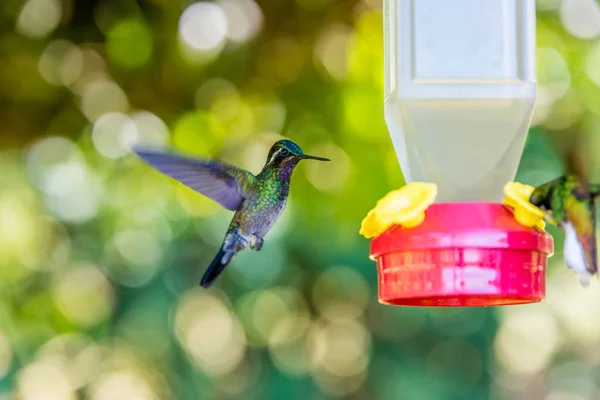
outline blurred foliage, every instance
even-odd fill
[[[0,4],[0,376],[0,399],[320,399],[340,397],[352,399],[600,399],[600,290],[582,290],[561,260],[562,235],[554,228],[557,252],[550,263],[547,301],[541,304],[493,309],[405,309],[378,305],[375,266],[368,258],[368,242],[358,236],[359,221],[378,198],[404,182],[383,119],[383,57],[381,1],[373,0],[222,0],[212,3],[158,0],[3,0]],[[260,253],[242,252],[211,291],[201,291],[196,284],[219,244],[232,214],[148,168],[128,153],[131,143],[167,144],[186,152],[221,158],[256,172],[261,168],[269,146],[282,135],[296,141],[306,152],[333,158],[335,163],[299,165],[288,206]],[[580,121],[591,133],[600,134],[600,10],[594,0],[541,0],[537,2],[539,95],[534,120],[517,179],[535,185],[562,173],[562,164],[552,140]]]

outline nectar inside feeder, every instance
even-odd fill
[[[421,208],[413,213],[412,225],[399,220],[384,233],[376,231],[387,226],[383,213],[369,213],[362,227],[372,226],[371,258],[377,262],[379,281],[379,301],[385,304],[435,306],[486,306],[531,303],[544,299],[546,261],[553,253],[553,238],[544,230],[541,211],[530,210],[526,196],[518,204],[504,193],[505,189],[513,190],[516,184],[504,185],[514,179],[522,153],[535,101],[535,0],[506,0],[492,1],[470,0],[443,1],[431,0],[384,0],[385,88],[385,118],[399,162],[410,191],[422,182],[435,188],[433,199],[400,201],[400,194],[392,202],[382,199],[377,207],[393,204],[405,210],[409,202],[420,201]]]

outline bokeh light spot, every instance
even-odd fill
[[[197,154],[205,154],[211,151],[216,144],[225,137],[225,132],[220,122],[212,115],[203,111],[196,111],[185,114],[179,118],[175,124],[173,131],[173,141],[175,147],[192,151]]]
[[[35,183],[45,194],[48,207],[53,211],[55,215],[64,220],[74,222],[84,222],[95,216],[99,210],[103,189],[97,176],[85,163],[78,147],[68,139],[59,137],[51,137],[35,143],[29,151],[28,160],[29,171]]]
[[[246,340],[242,329],[236,317],[222,301],[217,297],[195,289],[185,294],[177,307],[175,318],[176,335],[182,346],[188,353],[194,362],[210,376],[220,376],[231,372],[242,362],[246,348]]]
[[[600,7],[596,0],[563,0],[560,9],[560,18],[566,30],[572,35],[581,39],[592,39],[600,34]]]
[[[42,357],[60,361],[68,376],[70,382],[76,390],[90,383],[101,366],[101,362],[103,355],[100,346],[94,344],[91,338],[80,333],[75,332],[55,336],[45,343],[37,354]]]
[[[19,263],[31,269],[37,269],[39,263],[48,255],[44,253],[52,237],[52,230],[49,223],[37,215],[42,210],[37,210],[31,199],[27,199],[25,195],[16,191],[4,191],[0,196],[0,244],[0,254],[2,261],[0,265],[10,265],[10,263]],[[27,272],[20,270],[21,274]]]
[[[92,131],[92,139],[95,146],[99,153],[108,158],[118,158],[127,154],[132,144],[136,139],[138,132],[136,126],[127,115],[120,113],[107,113],[98,118],[94,123]]]
[[[80,161],[81,157],[81,153],[78,147],[69,139],[62,137],[48,137],[34,143],[29,152],[27,161],[30,175],[39,188],[47,192],[52,190],[44,185],[51,177],[53,169],[61,164],[70,160]]]
[[[312,333],[313,352],[317,366],[334,375],[342,377],[349,377],[357,375],[365,371],[368,365],[369,361],[370,334],[360,322],[352,320],[344,320],[327,323],[317,327]]]
[[[98,178],[82,161],[71,160],[71,161],[60,164],[54,167],[45,183],[48,205],[55,215],[66,221],[82,223],[91,219],[97,214],[101,205],[102,187]]]
[[[131,400],[135,399],[144,400],[158,400],[158,397],[146,380],[133,371],[121,370],[102,375],[93,385],[91,393],[91,399],[96,400]]]
[[[119,22],[111,29],[107,36],[107,53],[111,60],[123,68],[131,69],[139,67],[147,63],[151,56],[153,49],[153,45],[151,33],[148,27],[140,19],[133,19]]]
[[[75,268],[59,278],[55,283],[53,294],[54,299],[60,310],[74,323],[83,327],[90,327],[104,321],[110,315],[114,302],[114,296],[112,287],[106,277],[96,266],[90,265],[84,265]]]
[[[348,59],[347,53],[348,49],[348,43],[352,36],[352,30],[348,27],[344,25],[340,25],[336,24],[329,27],[322,33],[315,47],[315,55],[316,61],[320,63],[331,77],[337,80],[342,80],[347,77],[348,67],[347,63]]]
[[[138,145],[161,147],[167,145],[169,141],[169,131],[167,126],[163,120],[151,112],[141,110],[143,111],[136,111],[130,115],[131,120],[136,128],[136,133],[135,144]]]
[[[314,364],[312,372],[313,377],[318,386],[327,393],[338,396],[347,395],[359,389],[363,384],[370,359],[370,334],[359,321],[343,320],[320,325],[315,325],[311,331],[309,339]]]
[[[20,371],[17,378],[18,398],[25,400],[74,400],[77,398],[75,394],[74,389],[69,379],[67,372],[60,362],[51,358],[36,361],[28,365]]]
[[[152,235],[148,232],[137,229],[128,229],[116,233],[106,249],[107,253],[113,262],[110,267],[110,274],[122,284],[129,287],[138,287],[147,284],[157,273],[160,262],[163,256],[163,249],[162,244],[156,235]]]
[[[276,366],[283,372],[288,375],[294,376],[303,375],[309,372],[313,365],[313,358],[310,350],[308,338],[308,333],[311,326],[311,322],[307,317],[299,316],[289,316],[278,321],[275,326],[269,341],[269,349],[271,357]]]
[[[333,144],[324,144],[317,146],[311,147],[307,154],[328,158],[333,161],[328,163],[308,161],[305,169],[309,182],[314,185],[317,189],[327,192],[333,192],[341,190],[345,187],[351,174],[351,160],[344,150]]]
[[[289,317],[291,311],[277,292],[268,290],[263,292],[256,298],[252,312],[252,319],[255,330],[259,333],[261,340],[261,344],[264,345],[268,342],[278,321]]]
[[[554,103],[544,121],[543,125],[546,129],[557,130],[567,129],[577,123],[582,117],[585,111],[585,107],[582,103],[579,91],[574,88],[570,88],[556,103]]]
[[[117,247],[124,258],[126,260],[131,263],[151,264],[159,260],[161,253],[159,244],[154,236],[151,235],[147,232],[139,230],[129,230],[127,231],[119,232],[114,239]]]
[[[227,18],[222,8],[213,3],[203,2],[199,2],[191,5],[183,12],[179,21],[179,35],[187,46],[192,49],[201,52],[214,50],[221,46],[225,41],[228,30],[228,23]]]
[[[285,331],[284,326],[290,327],[290,323],[298,318],[308,319],[308,307],[301,293],[291,287],[276,287],[268,290],[252,291],[240,299],[237,309],[248,337],[248,343],[256,347],[262,347],[268,344],[275,345],[284,344],[302,332],[296,331]]]
[[[94,121],[105,113],[114,112],[126,112],[129,105],[127,97],[121,88],[114,82],[107,80],[98,80],[88,83],[82,94],[81,103],[81,108],[83,113],[90,121]]]
[[[536,100],[536,104],[544,105],[550,105],[556,102],[566,94],[570,86],[570,72],[565,60],[559,52],[553,48],[539,48],[537,51],[538,95]]]
[[[254,38],[258,33],[262,26],[263,18],[261,10],[258,4],[253,0],[221,0],[218,4],[226,15],[227,21],[227,37],[235,42],[245,42]]]
[[[285,104],[280,100],[274,96],[267,99],[252,99],[249,103],[255,118],[257,130],[271,133],[265,136],[274,138],[274,142],[268,144],[269,147],[276,141],[275,136],[280,134],[286,121],[287,111]]]
[[[539,307],[537,311],[531,310],[527,313],[516,312],[509,314],[500,326],[495,341],[495,350],[497,358],[508,371],[520,374],[533,374],[537,373],[545,368],[558,348],[560,340],[558,329],[554,320],[550,314]]]
[[[40,73],[45,80],[51,84],[69,86],[75,83],[80,77],[83,71],[84,61],[83,53],[77,46],[65,40],[58,40],[50,42],[42,54],[38,66]]]
[[[582,290],[575,274],[567,268],[562,259],[556,264],[556,271],[548,280],[553,293],[546,300],[551,307],[566,335],[574,341],[582,346],[596,344],[600,339],[600,319],[593,317],[600,312],[600,292],[596,290]]]
[[[17,29],[19,33],[32,38],[41,38],[48,35],[57,28],[62,16],[62,3],[58,0],[27,0],[20,12],[17,21]]]

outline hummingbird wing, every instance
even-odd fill
[[[581,246],[587,269],[592,274],[596,273],[598,269],[597,256],[596,227],[595,216],[596,218],[595,205],[593,199],[586,201],[581,201],[572,197],[568,201],[565,212],[566,216],[566,221],[571,224],[575,232],[578,241]]]
[[[578,273],[582,279],[582,283],[587,280],[587,276],[594,274],[598,271],[595,211],[594,199],[600,192],[600,186],[590,184],[591,169],[590,164],[594,162],[593,155],[589,150],[591,137],[589,132],[581,122],[564,131],[558,131],[554,133],[555,141],[554,148],[565,164],[565,174],[556,180],[553,188],[549,190],[551,215],[553,220],[560,224],[565,232],[565,239],[564,256],[568,267]]]
[[[198,159],[157,150],[134,148],[133,152],[155,169],[194,190],[219,203],[224,207],[232,211],[237,210],[246,196],[248,188],[256,177],[249,172],[226,163],[208,159]]]
[[[597,257],[595,198],[598,192],[598,185],[590,184],[591,165],[594,161],[586,150],[590,145],[590,139],[589,132],[581,127],[575,127],[576,131],[569,135],[571,144],[566,151],[567,174],[571,174],[571,178],[566,180],[572,183],[565,188],[570,194],[566,203],[565,211],[567,219],[572,223],[578,240],[582,247],[588,271],[593,274],[598,271]]]

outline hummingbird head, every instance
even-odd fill
[[[529,202],[539,208],[546,211],[550,211],[552,208],[551,204],[552,194],[553,190],[562,182],[562,177],[546,183],[536,187],[533,191],[529,199]]]
[[[268,154],[266,165],[275,168],[287,165],[295,166],[300,160],[309,159],[323,161],[330,161],[329,159],[325,158],[308,155],[303,153],[302,149],[295,143],[289,140],[280,140],[272,146]]]

